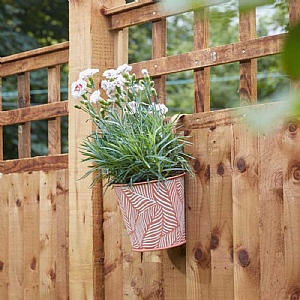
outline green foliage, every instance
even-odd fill
[[[300,40],[300,23],[297,23],[296,25],[290,28],[289,34],[286,39],[284,46],[283,57],[284,67],[286,71],[290,76],[293,79],[299,79],[300,77],[300,62],[299,58]]]
[[[107,70],[107,80],[102,81],[101,86],[106,92],[108,99],[103,99],[95,89],[92,74],[88,70],[89,75],[80,75],[80,79],[72,84],[72,90],[74,97],[82,96],[81,105],[76,107],[86,112],[96,127],[83,143],[81,149],[85,161],[90,163],[90,170],[86,173],[85,177],[92,173],[96,175],[93,183],[101,179],[107,179],[107,186],[117,183],[133,185],[133,183],[157,180],[164,182],[167,178],[187,171],[192,172],[187,160],[189,156],[183,151],[184,146],[188,144],[186,138],[176,133],[176,118],[168,123],[165,119],[166,107],[158,102],[152,102],[157,95],[154,86],[146,70],[143,71],[144,77],[141,81],[136,81],[135,74],[129,75],[130,67],[124,65],[115,70]],[[87,88],[82,80],[87,80]]]

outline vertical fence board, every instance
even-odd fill
[[[9,192],[11,184],[11,175],[0,175],[0,242],[0,295],[2,295],[3,299],[9,299],[9,238],[10,240],[9,231]]]
[[[61,300],[68,299],[69,292],[68,287],[68,190],[69,192],[68,183],[68,170],[58,170],[57,173],[56,198],[57,229],[57,233],[56,240],[57,238],[56,261],[56,280],[57,300]]]
[[[195,130],[190,133],[193,145],[189,151],[194,158],[194,165],[195,177],[186,176],[186,238],[187,236],[186,251],[187,255],[186,260],[186,299],[211,299],[211,267],[210,244],[211,239],[210,218],[209,195],[209,184],[210,170],[207,144],[208,142],[208,128]],[[199,144],[197,141],[201,141]]]
[[[18,150],[19,158],[23,158],[30,157],[31,155],[31,139],[30,126],[30,122],[26,122],[28,123],[18,125]],[[22,108],[30,106],[30,75],[28,71],[27,73],[19,74],[18,77],[18,108]]]
[[[39,278],[40,274],[39,269],[40,265],[39,258],[40,245],[39,222],[40,217],[39,212],[39,203],[40,199],[39,188],[39,172],[34,172],[32,173],[23,173],[24,181],[24,253],[24,299],[39,299]]]
[[[48,173],[40,172],[40,299],[56,299],[56,265],[57,231],[56,196],[56,171],[49,171]]]
[[[122,241],[124,233],[124,225],[119,207],[117,201],[115,193],[112,189],[106,191],[103,203],[103,207],[104,221],[103,226],[105,251],[104,254],[105,261],[104,262],[105,286],[105,299],[109,299],[110,297],[113,299],[123,299],[123,279],[127,282],[128,278],[123,278],[123,270]],[[116,281],[118,285],[116,289]],[[127,273],[126,276],[130,276]]]
[[[48,121],[48,155],[61,154],[61,135],[60,124],[61,122],[59,117]],[[60,100],[60,65],[48,68],[48,103],[59,102]]]
[[[194,71],[194,112],[202,112],[210,110],[210,70],[209,66],[204,68],[199,68]],[[198,11],[194,12],[194,50],[200,49],[209,48],[209,8],[205,8]]]
[[[247,60],[240,62],[240,87],[239,91],[240,93],[240,99],[241,105],[246,105],[253,104],[257,102],[257,59],[250,59],[252,60]],[[240,12],[239,25],[239,29],[240,27],[239,33],[240,41],[245,41],[250,40],[256,38],[256,13],[255,9],[253,9],[248,11]]]
[[[23,180],[22,174],[15,173],[11,174],[11,178],[9,194],[9,262],[9,299],[23,299],[24,275],[24,207]]]
[[[300,295],[300,228],[299,224],[300,208],[300,126],[300,118],[289,118],[286,122],[284,129],[283,150],[283,176],[284,198],[284,213],[283,211],[284,225],[285,251],[285,267],[286,289],[287,294],[285,299],[297,299]]]
[[[233,256],[232,258],[233,248],[232,191],[232,177],[231,156],[232,134],[231,126],[222,126],[211,130],[209,142],[210,162],[210,210],[212,234],[211,237],[211,257],[212,299],[234,299]]]
[[[258,158],[260,162],[259,171],[259,225],[260,247],[260,258],[261,276],[260,280],[261,300],[278,299],[284,299],[285,291],[285,277],[283,276],[285,267],[284,254],[283,211],[283,184],[282,163],[281,122],[276,123],[271,127],[261,128],[259,136],[259,154]]]
[[[258,203],[258,164],[257,138],[256,134],[252,129],[250,124],[237,124],[233,126],[234,153],[233,162],[234,173],[233,171],[233,228],[234,254],[234,270],[235,298],[241,300],[254,300],[260,298],[260,292],[259,288],[260,278],[259,251]]]

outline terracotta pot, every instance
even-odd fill
[[[184,174],[171,177],[163,184],[156,181],[137,183],[132,186],[115,184],[114,188],[117,195],[120,207],[128,234],[132,245],[132,250],[137,251],[147,251],[165,249],[171,248],[185,243],[185,215],[184,192]]]

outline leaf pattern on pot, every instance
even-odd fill
[[[165,184],[155,182],[151,183],[139,184],[134,185],[130,188],[127,186],[115,186],[115,190],[117,194],[120,207],[133,249],[138,251],[168,248],[181,244],[185,242],[184,205],[184,176],[179,176],[166,181]]]

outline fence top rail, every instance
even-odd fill
[[[32,71],[65,63],[68,63],[69,56],[69,42],[64,42],[58,44],[35,49],[20,53],[0,58],[0,77],[4,77],[8,76]]]
[[[61,43],[49,46],[47,46],[31,50],[15,54],[3,57],[0,57],[0,65],[14,61],[26,59],[55,52],[59,52],[60,51],[69,49],[69,42],[67,41]]]
[[[179,14],[200,9],[205,7],[212,6],[228,2],[228,0],[211,0],[209,1],[201,1],[189,8],[185,5],[176,5],[167,8],[166,10],[161,2],[157,3],[157,1],[152,2],[148,1],[144,1],[139,3],[128,4],[113,8],[103,9],[104,15],[111,17],[111,30],[119,30],[128,27],[162,19],[168,17]]]

